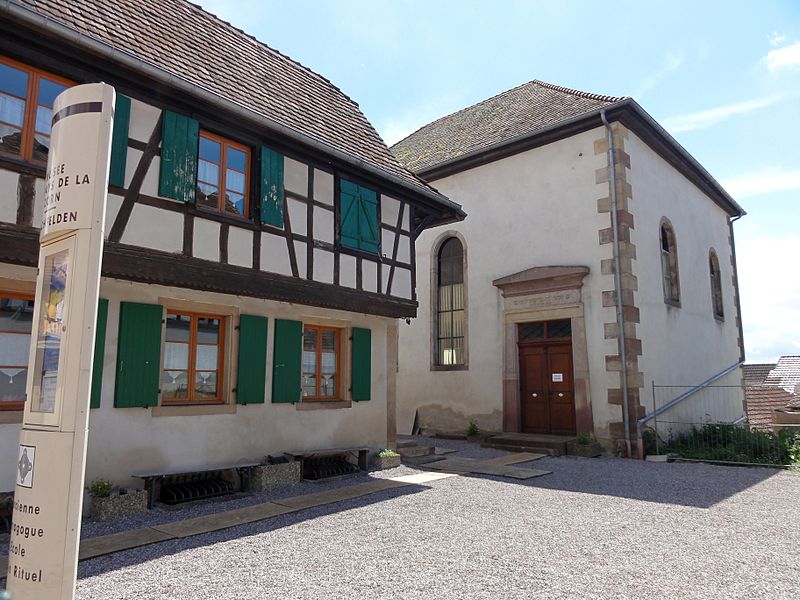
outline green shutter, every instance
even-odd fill
[[[376,254],[378,251],[378,234],[377,211],[377,196],[376,192],[367,188],[361,187],[359,199],[359,217],[358,221],[359,229],[359,249]]]
[[[265,395],[266,357],[268,321],[266,317],[246,315],[241,315],[239,326],[238,368],[236,393],[238,404],[245,404],[264,403]]]
[[[352,376],[351,389],[353,401],[363,401],[371,399],[371,332],[369,329],[357,328],[352,328],[352,335],[351,353],[352,365]]]
[[[163,116],[160,164],[159,195],[165,197],[189,203],[194,202],[197,170],[198,145],[199,141],[199,125],[197,121],[188,117],[164,110]]]
[[[375,191],[358,185],[346,180],[340,180],[340,238],[342,246],[372,253],[378,253],[378,244],[377,195]]]
[[[302,323],[298,321],[277,319],[275,323],[273,363],[272,403],[294,403],[299,401],[301,397],[301,378],[302,338],[303,328]]]
[[[118,408],[155,406],[158,401],[160,368],[161,339],[163,310],[161,306],[128,302],[122,302],[120,308],[119,334],[118,339],[116,380],[114,406]]]
[[[346,180],[340,180],[340,235],[341,245],[345,247],[357,249],[360,247],[359,224],[359,186]]]
[[[108,311],[108,299],[99,298],[96,323],[94,354],[91,385],[90,404],[90,408],[99,408],[101,399],[103,367],[104,361],[104,353]]]
[[[261,219],[263,223],[282,228],[284,224],[284,156],[267,147],[262,147],[261,152]]]
[[[115,108],[113,124],[113,132],[111,150],[111,158],[109,176],[109,184],[123,188],[125,180],[126,165],[128,144],[131,103],[131,99],[123,95],[117,94]]]

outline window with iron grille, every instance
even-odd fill
[[[713,314],[717,319],[724,319],[724,311],[722,293],[721,275],[717,256],[713,249],[709,252],[709,270],[711,290]]]
[[[673,228],[668,222],[663,222],[660,229],[660,237],[661,259],[663,290],[665,302],[672,304],[680,304],[680,289],[678,273],[677,250]]]
[[[465,301],[464,278],[464,256],[463,247],[459,239],[452,237],[444,241],[439,250],[437,257],[437,306],[435,327],[436,331],[436,365],[441,366],[465,365]]]

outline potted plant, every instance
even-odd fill
[[[591,458],[602,455],[602,447],[600,443],[593,439],[589,433],[583,432],[579,432],[574,440],[567,442],[567,455]]]
[[[93,521],[105,521],[116,518],[129,516],[147,510],[147,490],[120,488],[107,480],[99,479],[92,482],[87,490],[91,499],[91,505],[89,515]]]
[[[380,470],[399,467],[401,463],[401,455],[393,450],[389,449],[381,449],[373,458],[373,466],[378,470]]]
[[[298,483],[302,480],[301,461],[290,460],[283,456],[265,456],[260,465],[251,468],[247,488],[250,492],[263,492],[277,487],[293,485]]]

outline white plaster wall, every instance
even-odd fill
[[[286,190],[300,195],[306,198],[308,191],[308,167],[306,164],[287,157],[284,159],[284,186]]]
[[[0,221],[8,223],[16,223],[18,203],[18,182],[19,176],[16,172],[0,169],[0,188],[3,192],[0,202]],[[38,221],[33,222],[38,223]]]
[[[333,206],[334,202],[334,178],[332,174],[315,168],[314,175],[314,200],[328,205]]]
[[[339,281],[341,286],[352,288],[356,288],[357,281],[356,278],[357,262],[355,256],[344,254],[340,254],[340,266]]]
[[[212,221],[207,219],[195,218],[193,228],[193,256],[200,259],[219,262],[219,248],[220,226],[218,222]]]
[[[644,405],[651,411],[653,401],[650,385],[694,386],[738,361],[739,351],[727,214],[701,191],[662,159],[632,132],[626,143],[626,150],[631,157],[630,181],[634,198],[631,208],[635,223],[631,238],[637,249],[636,271],[639,290],[636,295],[641,321],[638,329],[643,348],[640,367],[645,377]],[[676,239],[681,300],[681,307],[668,306],[663,299],[659,230],[663,216],[671,221]],[[679,418],[691,418],[701,421],[708,410],[738,417],[741,413],[741,391],[719,388],[713,401],[708,396],[697,401],[687,401]],[[711,247],[716,250],[720,265],[725,318],[721,322],[713,316],[708,261]],[[740,374],[737,370],[715,385],[740,384]],[[669,399],[663,393],[657,396],[658,405]],[[723,402],[729,403],[724,409],[717,406]]]
[[[321,209],[315,206],[314,211],[313,233],[315,239],[331,244],[334,244],[334,214],[332,211]]]
[[[237,227],[230,227],[228,241],[228,260],[229,264],[246,267],[252,267],[253,247],[253,232]]]
[[[260,267],[262,271],[267,271],[284,275],[290,275],[292,274],[287,247],[287,243],[285,238],[267,233],[262,233],[261,238],[261,246]]]
[[[593,142],[604,137],[604,130],[600,128],[432,182],[435,187],[455,202],[462,204],[468,216],[463,222],[425,231],[417,240],[416,249],[418,316],[410,326],[400,323],[400,370],[398,378],[398,433],[410,431],[416,406],[436,404],[464,415],[484,414],[502,410],[502,308],[500,293],[491,281],[535,266],[577,265],[590,267],[590,274],[584,279],[583,298],[587,331],[592,399],[595,407],[605,405],[608,382],[618,386],[618,376],[605,373],[605,355],[615,353],[615,344],[604,339],[603,322],[613,320],[613,309],[602,309],[601,292],[609,287],[610,277],[600,275],[600,259],[611,257],[611,247],[598,245],[598,230],[609,226],[608,214],[597,214],[597,199],[608,195],[608,184],[595,184],[595,170],[605,166],[606,155],[594,155]],[[466,239],[469,367],[466,371],[431,371],[430,273],[432,244],[448,231],[459,231]],[[615,421],[620,419],[619,407],[609,407]]]
[[[299,235],[306,235],[307,231],[307,206],[304,202],[300,202],[289,197],[287,201],[289,221],[291,225],[292,232]]]
[[[122,243],[140,246],[170,252],[181,252],[183,247],[183,216],[178,213],[136,203],[133,208],[128,224],[121,239]],[[218,249],[218,237],[214,239]],[[199,235],[195,230],[195,236]]]
[[[186,467],[261,458],[265,455],[295,450],[366,446],[376,449],[387,445],[386,371],[387,357],[387,328],[395,323],[393,319],[297,306],[290,304],[159,286],[151,286],[103,278],[99,294],[110,301],[104,360],[101,407],[90,412],[86,479],[105,478],[135,486],[142,485],[139,481],[129,479],[130,474],[143,471]],[[236,406],[235,414],[153,417],[151,409],[140,408],[120,409],[113,408],[120,301],[155,303],[164,297],[238,307],[239,313],[268,316],[266,404]],[[307,411],[298,410],[295,404],[271,404],[274,327],[276,318],[301,320],[314,317],[339,320],[344,325],[369,328],[372,332],[372,385],[370,401],[354,402],[351,408]],[[14,483],[14,465],[20,425],[0,425],[0,490],[12,490]],[[4,276],[5,266],[0,264],[0,276]]]
[[[161,113],[160,109],[132,98],[131,105],[131,112],[129,128],[129,137],[142,142],[147,142],[152,134]]]
[[[314,257],[313,272],[315,281],[332,284],[334,279],[334,253],[320,249],[314,249]]]
[[[365,291],[374,292],[378,291],[377,281],[378,263],[370,260],[362,260],[362,287]],[[394,296],[399,295],[393,293]]]

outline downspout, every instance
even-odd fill
[[[622,391],[622,405],[623,421],[626,449],[628,458],[632,456],[629,409],[628,402],[628,372],[625,339],[621,273],[621,264],[619,230],[617,210],[617,191],[615,150],[611,126],[606,117],[606,110],[600,111],[600,117],[606,129],[608,149],[608,161],[610,176],[611,223],[612,227],[614,269],[614,281],[616,305],[616,318],[618,330],[617,341],[621,367],[620,376]]]

